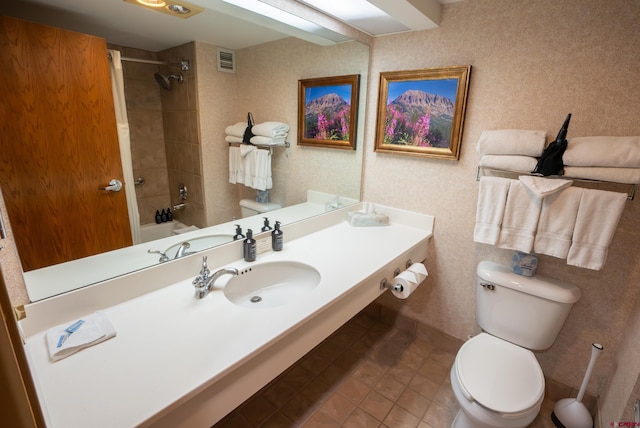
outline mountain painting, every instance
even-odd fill
[[[351,85],[336,85],[338,86],[315,87],[307,89],[306,94],[304,117],[304,138],[320,140],[343,140],[348,141],[350,136],[349,132],[351,120],[350,114],[351,110]]]
[[[433,80],[389,82],[385,116],[383,144],[399,145],[421,147],[448,148],[451,143],[458,79],[440,79]]]

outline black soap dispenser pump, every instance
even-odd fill
[[[246,236],[242,234],[242,229],[240,225],[236,225],[236,229],[235,234],[233,238],[234,241],[242,239],[246,238],[244,237]]]
[[[264,217],[264,224],[261,230],[263,232],[268,231],[272,229],[269,224],[269,221],[267,217]]]
[[[253,233],[251,229],[247,229],[247,238],[243,242],[243,252],[244,260],[248,262],[252,262],[256,260],[256,241],[253,237]]]
[[[283,233],[281,229],[280,231],[280,225],[281,225],[279,221],[276,221],[275,224],[274,229],[271,234],[272,240],[272,250],[275,251],[282,251],[283,247]]]

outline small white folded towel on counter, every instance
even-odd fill
[[[497,243],[504,213],[507,196],[511,180],[505,178],[488,176],[483,176],[480,179],[476,218],[476,222],[474,232],[474,241],[490,245],[494,245]]]
[[[107,317],[103,312],[99,311],[82,319],[72,323],[68,323],[51,328],[47,331],[45,336],[51,361],[54,362],[65,358],[83,349],[97,344],[116,336],[116,331],[114,327]]]
[[[245,122],[237,122],[236,124],[228,126],[225,129],[225,133],[229,136],[233,136],[242,138],[247,127],[247,123]]]
[[[487,154],[492,155],[520,155],[538,157],[542,154],[546,143],[546,132],[542,131],[530,130],[504,129],[506,130],[487,130],[483,131],[479,139],[476,147],[478,152],[483,155]]]
[[[573,181],[562,179],[551,179],[535,176],[519,176],[519,179],[532,194],[538,198],[542,199],[552,194],[568,187],[572,185]]]
[[[574,266],[596,270],[600,270],[604,265],[608,252],[608,247],[613,237],[627,200],[627,194],[593,189],[583,189],[572,239],[572,243],[567,256],[567,264]]]
[[[640,168],[640,137],[636,136],[623,136],[619,137],[603,136],[593,136],[589,137],[577,137],[568,140],[567,148],[563,156],[563,162],[566,166],[597,167]]]
[[[567,257],[572,241],[572,237],[583,190],[582,188],[576,187],[569,187],[543,199],[541,211],[534,243],[534,252],[564,259]]]
[[[268,137],[286,137],[289,131],[289,126],[285,123],[273,121],[269,121],[254,125],[252,128],[252,134],[256,135]]]
[[[497,244],[498,247],[520,251],[527,253],[531,253],[533,248],[534,238],[542,204],[542,200],[531,195],[523,184],[518,180],[510,180],[510,184],[506,202],[503,220]]]
[[[243,138],[241,137],[230,135],[226,135],[225,138],[225,142],[230,143],[241,143],[243,142]]]
[[[603,167],[581,167],[565,166],[565,176],[573,178],[577,178],[593,180],[608,181],[616,183],[631,184],[636,184],[640,183],[640,168],[625,168]]]
[[[500,170],[521,172],[525,173],[529,173],[534,170],[538,162],[535,157],[515,155],[483,155],[480,160],[479,165],[481,167],[491,168]]]

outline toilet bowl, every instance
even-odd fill
[[[254,200],[248,199],[242,199],[240,202],[241,212],[242,218],[249,217],[254,215],[263,214],[267,212],[282,208],[280,204],[275,203],[263,202],[258,202]]]

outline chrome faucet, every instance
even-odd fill
[[[191,247],[189,242],[184,242],[182,243],[181,243],[178,249],[174,258],[175,259],[185,256],[187,254],[188,254],[186,250]]]
[[[195,299],[201,299],[207,296],[212,289],[215,281],[222,275],[228,274],[236,276],[240,272],[235,268],[223,268],[215,272],[211,275],[207,265],[207,256],[203,256],[202,267],[197,277],[192,282],[195,288]]]

